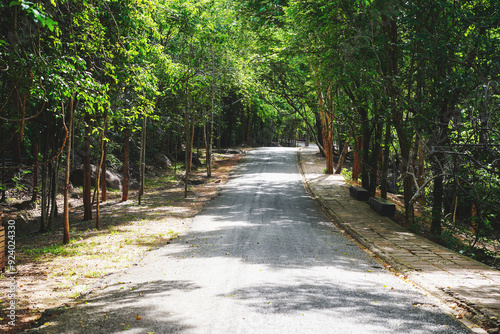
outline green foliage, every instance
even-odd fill
[[[23,0],[18,1],[12,1],[8,7],[19,6],[22,11],[26,12],[28,16],[30,16],[35,22],[39,23],[44,27],[48,27],[50,31],[54,31],[57,27],[58,23],[54,21],[46,14],[42,5],[38,3],[34,3],[29,1]],[[51,0],[52,6],[56,6],[54,0]]]

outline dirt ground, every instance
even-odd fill
[[[242,156],[237,154],[218,154],[216,160],[211,179],[206,177],[206,171],[202,168],[192,173],[189,179],[196,181],[188,189],[188,197],[184,198],[184,186],[180,176],[170,171],[157,172],[153,175],[149,175],[141,206],[135,196],[136,192],[132,192],[129,201],[121,202],[121,192],[109,192],[107,201],[101,204],[101,229],[95,229],[95,209],[94,220],[83,222],[83,206],[81,198],[72,198],[70,203],[71,211],[70,219],[71,241],[68,245],[62,245],[62,215],[54,221],[53,232],[44,234],[38,233],[39,226],[37,221],[29,219],[31,215],[36,217],[36,212],[27,211],[4,213],[2,219],[4,226],[11,220],[15,220],[15,263],[18,273],[13,275],[2,273],[0,283],[0,333],[16,333],[31,327],[35,322],[49,318],[57,313],[58,309],[71,306],[79,302],[81,297],[98,287],[99,279],[108,274],[126,269],[140,258],[147,251],[165,244],[188,229],[190,221],[217,192],[217,187],[226,182],[230,171]],[[15,326],[9,325],[8,306],[15,300]],[[8,295],[13,281],[17,289],[14,299]]]

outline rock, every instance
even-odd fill
[[[110,170],[106,170],[106,184],[108,188],[116,189],[121,190],[122,188],[123,177],[119,174]],[[73,170],[70,175],[70,181],[72,185],[77,187],[79,186],[83,186],[84,178],[83,165],[80,166]],[[97,168],[95,165],[91,165],[91,182],[94,187],[97,176]]]
[[[225,152],[228,154],[244,154],[245,152],[243,150],[239,149],[229,149]]]
[[[106,172],[106,183],[109,188],[121,190],[122,188],[123,181],[123,177],[119,174],[115,172],[108,170]]]
[[[20,211],[24,210],[33,209],[36,205],[36,203],[30,200],[26,201],[24,201],[17,203],[13,204],[12,206],[16,208],[16,209]]]
[[[225,154],[245,154],[245,151],[240,149],[216,149],[212,151],[214,152],[212,153]]]
[[[172,166],[172,162],[171,161],[166,155],[161,153],[157,153],[154,158],[154,161],[155,165],[161,168],[167,168]]]
[[[202,165],[202,164],[197,154],[193,152],[192,157],[192,165],[195,167],[201,167]],[[174,153],[172,156],[174,157],[176,161],[185,161],[185,156],[186,152],[185,151],[181,151],[181,152]]]

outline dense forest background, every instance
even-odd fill
[[[500,115],[499,111],[500,35],[500,4],[493,0],[425,0],[421,1],[369,0],[246,0],[162,0],[0,1],[0,167],[0,201],[6,202],[17,196],[41,207],[40,231],[48,231],[56,211],[55,198],[61,190],[65,197],[65,242],[70,240],[67,200],[71,173],[81,168],[86,219],[92,219],[96,195],[97,228],[99,224],[99,203],[106,198],[106,170],[122,173],[122,200],[128,200],[129,185],[135,180],[140,201],[147,166],[164,155],[182,162],[188,182],[194,148],[203,148],[205,166],[210,177],[212,149],[235,146],[290,145],[300,138],[316,142],[327,159],[325,173],[341,173],[346,159],[352,161],[352,169],[343,174],[360,182],[371,193],[386,197],[388,192],[402,194],[406,226],[413,227],[422,218],[430,223],[429,236],[444,242],[447,232],[457,228],[472,235],[471,246],[500,239]]]

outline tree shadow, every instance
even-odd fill
[[[230,292],[238,302],[262,314],[273,314],[293,316],[300,316],[312,311],[319,311],[319,314],[326,314],[332,321],[329,325],[331,331],[341,333],[342,329],[348,332],[381,332],[388,333],[392,332],[411,333],[469,333],[451,318],[442,313],[438,307],[425,301],[420,297],[402,292],[385,288],[374,288],[373,285],[348,284],[344,282],[337,284],[330,281],[308,280],[286,284],[268,284],[238,289]]]
[[[166,280],[140,283],[121,282],[108,286],[103,290],[87,299],[75,307],[65,310],[60,309],[46,311],[39,322],[39,327],[32,329],[30,333],[78,333],[107,334],[125,331],[129,333],[145,333],[149,332],[160,333],[169,333],[189,331],[192,327],[186,324],[178,316],[173,314],[171,309],[165,309],[157,302],[157,298],[168,298],[172,293],[183,292],[189,292],[199,288],[196,284],[186,281],[170,281]]]

